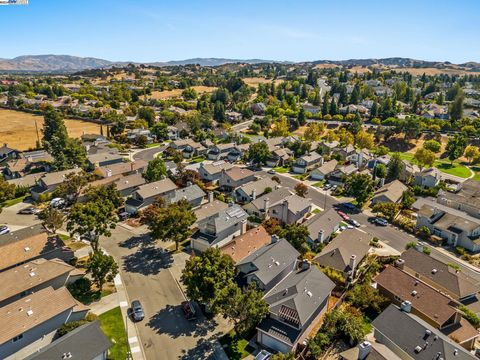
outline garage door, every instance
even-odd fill
[[[290,351],[291,350],[289,346],[264,333],[260,332],[261,336],[260,343],[264,345],[266,347],[270,349],[275,350],[279,352],[286,353]]]

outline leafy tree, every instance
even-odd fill
[[[295,185],[294,189],[297,195],[301,197],[305,197],[305,196],[308,192],[308,186],[301,182],[296,185]]]
[[[441,144],[437,141],[432,139],[424,142],[423,147],[424,148],[431,151],[435,153],[438,153],[441,149]]]
[[[182,95],[182,97],[186,100],[193,100],[197,98],[198,96],[198,95],[195,89],[190,87],[183,90]]]
[[[166,140],[168,137],[168,125],[165,123],[160,122],[156,122],[150,129],[151,133],[155,136],[158,141]]]
[[[43,134],[43,138],[42,140],[44,148],[53,155],[62,151],[65,146],[68,135],[67,130],[62,117],[53,107],[48,107],[45,111],[44,119]]]
[[[276,354],[274,354],[268,359],[273,360],[295,360],[295,356],[292,352],[286,353],[288,354],[284,354],[280,352]]]
[[[265,142],[259,142],[249,145],[249,147],[247,157],[250,162],[251,160],[254,164],[259,165],[263,164],[271,155],[268,146]]]
[[[310,249],[307,243],[308,233],[309,235],[308,229],[304,226],[299,224],[293,223],[295,224],[287,224],[284,229],[279,231],[279,235],[286,240],[296,249],[302,254],[304,254],[310,250]]]
[[[391,181],[395,180],[399,178],[404,168],[401,158],[399,153],[394,153],[391,158],[389,164],[388,162],[387,181]]]
[[[144,178],[151,182],[157,181],[161,179],[162,177],[167,175],[167,171],[165,163],[161,157],[157,157],[149,161],[148,164],[147,168],[143,175]]]
[[[463,312],[463,315],[468,322],[469,322],[476,328],[480,327],[480,317],[471,310],[466,306],[465,305],[461,305],[459,308],[460,311]]]
[[[449,160],[452,162],[461,157],[463,154],[467,145],[467,141],[466,137],[460,134],[455,134],[455,135],[449,138],[446,148],[446,152],[448,155]]]
[[[403,209],[411,209],[412,206],[416,200],[416,199],[413,192],[410,190],[405,190],[403,193],[402,200],[401,204]]]
[[[95,186],[91,186],[87,188],[86,193],[87,200],[91,202],[102,202],[107,204],[111,207],[112,211],[114,211],[123,205],[124,201],[122,195],[117,189],[115,184],[109,184],[107,185]]]
[[[305,111],[302,106],[302,108],[300,108],[297,119],[298,123],[300,126],[304,126],[306,123],[306,116]]]
[[[226,120],[225,107],[223,103],[219,101],[216,101],[214,107],[214,111],[213,116],[214,120],[218,121],[219,122],[225,122]]]
[[[96,250],[90,257],[86,264],[86,269],[87,273],[91,275],[93,281],[101,292],[103,288],[103,285],[107,282],[111,282],[118,273],[118,266],[112,256],[104,254],[103,252]]]
[[[380,163],[375,166],[375,176],[378,178],[385,179],[388,171],[386,166],[385,165]]]
[[[155,122],[155,113],[153,109],[149,107],[142,107],[139,109],[137,114],[139,119],[144,120],[146,121],[149,127],[153,126]]]
[[[357,284],[347,293],[347,300],[354,306],[363,312],[372,312],[376,315],[380,314],[384,309],[388,303],[388,299],[381,295],[378,290],[374,288],[369,284]]]
[[[347,179],[345,186],[346,193],[351,196],[354,197],[359,207],[362,207],[368,199],[370,199],[374,192],[374,184],[372,178],[366,174],[362,174],[356,173]]]
[[[468,160],[472,165],[473,160],[479,157],[480,156],[480,152],[477,146],[470,145],[465,148],[464,156],[468,159]]]
[[[231,257],[227,255],[221,254],[219,249],[211,247],[198,256],[192,256],[186,262],[184,270],[182,271],[181,282],[185,285],[188,298],[199,303],[211,305],[214,312],[218,312],[218,302],[215,302],[221,290],[229,286],[233,281],[235,274],[235,268],[234,263]]]
[[[463,106],[464,98],[463,91],[460,89],[454,99],[449,108],[449,114],[452,121],[457,121],[463,118]]]
[[[11,199],[15,198],[15,194],[16,186],[13,184],[8,183],[0,174],[0,203],[4,202]]]
[[[289,135],[289,124],[286,116],[281,116],[276,120],[274,122],[274,127],[272,131],[272,136],[280,136],[284,137]]]
[[[373,206],[372,211],[376,213],[380,213],[384,215],[389,221],[393,221],[394,217],[396,216],[400,209],[400,205],[396,203],[384,202],[378,202]]]
[[[73,203],[75,203],[82,192],[89,183],[89,176],[86,172],[82,171],[78,173],[73,172],[66,175],[65,179],[62,183],[58,185],[54,191],[54,196],[63,198]]]
[[[39,215],[39,217],[42,221],[43,226],[50,231],[54,233],[63,226],[64,220],[65,218],[63,213],[57,209],[51,207],[47,207],[46,209],[42,211]]]
[[[254,284],[250,284],[244,293],[233,281],[229,285],[219,290],[216,300],[218,308],[224,317],[232,321],[233,321],[236,333],[240,335],[246,335],[259,323],[266,317],[269,312],[269,307],[263,298],[263,293],[257,290]]]
[[[142,222],[147,225],[151,233],[152,238],[163,241],[174,241],[178,251],[179,243],[188,239],[192,232],[190,228],[196,221],[196,217],[191,208],[191,205],[185,200],[181,200],[175,203],[172,203],[167,206],[154,206],[146,210],[142,218]]]
[[[166,149],[165,152],[168,158],[172,158],[171,159],[174,163],[178,165],[179,164],[184,160],[183,155],[180,151],[169,147],[169,148]]]
[[[426,166],[431,167],[434,163],[436,159],[435,153],[431,151],[424,148],[420,148],[415,152],[414,157],[415,159],[422,168]]]
[[[304,136],[307,141],[318,141],[325,130],[325,126],[323,123],[311,122],[313,123],[309,123],[307,128],[305,131]]]
[[[360,131],[356,134],[355,139],[355,143],[358,148],[362,149],[367,148],[365,149],[370,149],[374,147],[374,139],[373,135],[365,131]]]

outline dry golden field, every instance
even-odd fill
[[[251,86],[256,87],[260,84],[266,84],[266,83],[270,84],[272,81],[272,79],[266,79],[262,77],[252,77],[248,78],[244,78],[242,79],[247,85]],[[277,85],[285,81],[282,79],[278,79],[276,80],[275,81],[275,85]]]
[[[43,127],[43,117],[33,114],[10,110],[0,109],[0,144],[8,144],[9,147],[21,150],[27,150],[30,148],[34,148],[36,144],[37,136],[35,125],[35,121],[37,122],[40,139],[42,135],[41,130]],[[71,137],[79,137],[85,133],[100,133],[100,125],[79,120],[65,119],[65,124],[67,128],[68,132]]]
[[[183,89],[173,89],[175,90],[161,91],[153,91],[151,95],[148,96],[149,98],[157,100],[162,100],[170,98],[179,97],[183,91]],[[200,86],[192,86],[192,88],[196,90],[199,94],[207,93],[211,93],[216,90],[216,87]]]

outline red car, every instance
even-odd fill
[[[340,211],[338,211],[338,214],[341,218],[342,216],[342,219],[346,221],[350,219],[349,216],[347,216],[344,212]]]

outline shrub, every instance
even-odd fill
[[[79,327],[89,322],[88,320],[84,319],[85,320],[74,321],[63,324],[57,331],[57,336],[60,337],[64,336],[65,335]]]
[[[90,279],[86,278],[81,278],[70,284],[67,287],[73,297],[77,299],[83,295],[84,295],[90,292],[91,290],[92,283]]]
[[[463,312],[463,315],[467,321],[468,321],[476,328],[480,327],[480,317],[477,316],[474,312],[469,309],[464,305],[463,305],[459,307],[459,310]]]

